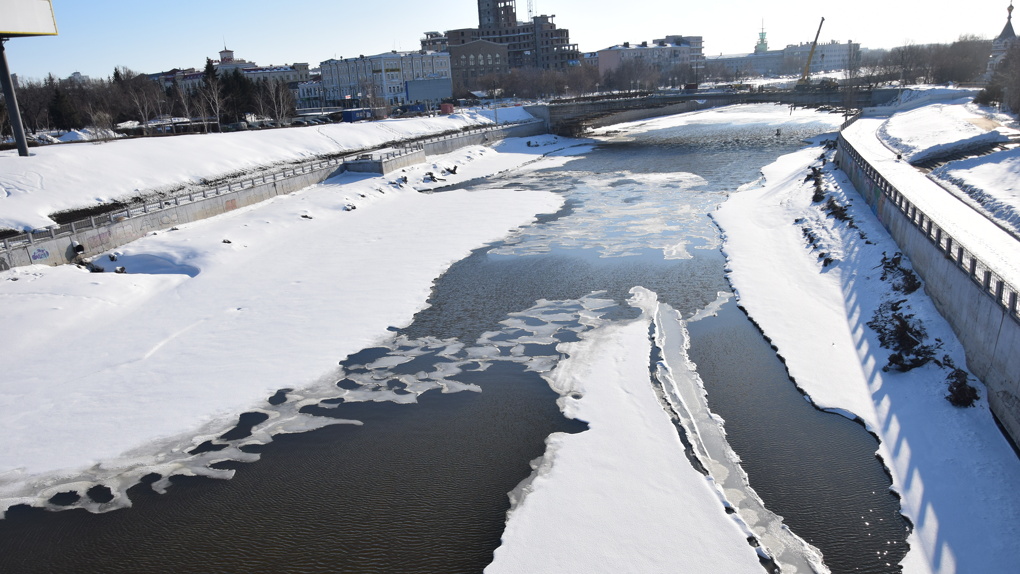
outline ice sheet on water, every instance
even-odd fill
[[[819,552],[784,526],[781,518],[768,510],[752,489],[736,455],[726,441],[723,421],[709,410],[705,389],[687,354],[688,340],[685,322],[673,308],[658,302],[654,292],[635,287],[631,304],[642,309],[644,317],[651,317],[653,356],[660,356],[649,381],[659,400],[652,409],[669,413],[693,448],[692,466],[705,468],[703,478],[710,494],[765,564],[776,561],[785,572],[816,573],[827,572]],[[613,365],[635,360],[616,324],[593,317],[585,341],[569,348],[576,362],[544,375],[550,386],[561,395],[559,405],[565,414],[589,420],[595,432],[611,430],[586,447],[609,457],[593,462],[588,453],[578,458],[578,452],[562,450],[575,443],[555,434],[548,437],[546,453],[530,463],[534,472],[509,494],[511,505],[507,533],[494,563],[496,571],[514,571],[498,560],[521,550],[517,545],[534,531],[543,532],[553,519],[556,529],[567,527],[576,541],[599,537],[610,526],[595,519],[582,525],[567,519],[560,522],[562,511],[550,497],[553,490],[563,496],[563,487],[571,492],[589,487],[588,471],[574,472],[577,468],[626,460],[648,471],[643,457],[628,458],[633,453],[612,450],[634,444],[624,440],[621,446],[613,440],[631,426],[644,428],[651,411],[634,412],[618,402],[619,398],[592,380],[593,374],[587,371],[594,357],[584,355],[594,351],[599,357],[610,351],[623,354],[609,359]],[[624,491],[637,477],[622,478],[615,496],[626,500],[635,493]],[[696,316],[708,316],[732,295],[720,292],[718,300]],[[634,417],[642,423],[613,428],[607,417],[614,422]],[[634,397],[638,389],[613,380],[608,386],[627,388],[626,396]],[[663,526],[654,522],[643,525],[653,529]],[[622,519],[615,514],[605,519],[616,521]],[[660,440],[645,436],[647,443]],[[534,495],[538,501],[525,504]],[[526,544],[529,553],[537,551]],[[662,503],[670,497],[664,492]],[[679,480],[672,473],[669,480]],[[637,365],[648,360],[646,355]]]
[[[365,364],[344,361],[343,368],[345,382],[354,383],[357,387],[338,389],[338,397],[346,401],[379,401],[414,402],[421,393],[438,388],[443,392],[482,391],[478,386],[458,382],[454,378],[465,370],[484,371],[497,361],[513,362],[523,365],[527,371],[540,373],[552,370],[563,355],[556,349],[560,339],[573,337],[597,324],[601,315],[616,303],[601,296],[605,292],[595,292],[576,301],[557,301],[541,300],[525,311],[512,313],[500,323],[504,329],[484,332],[472,346],[454,339],[442,340],[432,337],[411,339],[402,334],[397,335]],[[423,357],[431,357],[429,369],[414,373],[401,373],[401,367]],[[395,392],[392,387],[395,382],[403,386],[403,394]],[[320,405],[325,408],[335,408],[337,404],[331,401]],[[549,354],[533,354],[548,349]]]
[[[595,178],[589,173],[564,172],[556,176],[564,186],[571,188],[571,199],[575,201],[569,214],[541,226],[525,229],[511,235],[493,254],[512,255],[549,253],[553,244],[569,249],[586,249],[594,246],[601,257],[621,257],[638,255],[649,249],[662,251],[667,259],[691,259],[690,249],[718,249],[718,234],[701,210],[677,207],[676,194],[697,191],[699,201],[718,203],[726,197],[723,193],[707,193],[701,189],[706,183],[705,179],[690,173],[649,174],[632,172],[605,174]],[[543,173],[543,188],[555,187],[558,181],[550,181],[548,174]]]
[[[657,367],[656,378],[661,382],[664,398],[670,405],[694,450],[694,454],[708,473],[707,479],[711,481],[725,505],[736,512],[730,516],[744,529],[760,543],[759,551],[777,561],[785,572],[828,572],[819,550],[797,535],[784,524],[782,518],[765,507],[764,503],[750,485],[739,458],[727,442],[724,421],[710,410],[704,385],[688,355],[689,339],[686,322],[676,310],[664,303],[658,303],[654,310],[655,341],[662,358]],[[732,295],[721,292],[718,299],[690,320],[695,320],[711,315]]]
[[[487,332],[473,345],[453,339],[423,338],[413,340],[399,333],[369,353],[361,354],[365,363],[345,362],[333,372],[308,387],[275,394],[276,399],[250,411],[266,415],[265,420],[253,426],[249,435],[235,440],[223,440],[222,435],[238,423],[236,418],[214,421],[197,434],[169,439],[162,445],[145,445],[118,460],[110,461],[63,481],[53,481],[48,488],[35,492],[26,491],[12,501],[55,510],[80,508],[99,513],[131,505],[126,492],[146,476],[159,475],[150,485],[157,492],[165,492],[174,476],[202,476],[220,479],[232,478],[234,471],[211,466],[224,461],[255,462],[260,455],[243,450],[246,446],[268,444],[275,435],[305,432],[336,424],[361,425],[360,421],[313,415],[301,411],[308,406],[334,410],[343,402],[387,401],[402,404],[414,403],[422,393],[438,390],[444,393],[481,390],[478,386],[457,381],[455,377],[466,370],[483,371],[496,361],[516,362],[533,372],[548,372],[562,358],[555,348],[557,334],[582,332],[598,322],[600,315],[616,303],[595,293],[576,301],[539,301],[534,307],[507,317],[501,330]],[[100,503],[88,497],[85,492],[99,484],[112,491],[112,500]],[[526,346],[536,344],[552,346],[553,355],[531,356],[522,351]],[[411,362],[423,359],[430,365],[416,372],[402,372]],[[77,493],[78,501],[59,500],[60,504],[50,501],[56,494]],[[196,447],[206,443],[217,448],[194,452]],[[16,473],[7,473],[1,480],[17,481]],[[336,383],[341,380],[353,383],[350,388],[340,388]]]

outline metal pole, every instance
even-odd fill
[[[0,84],[2,84],[2,88],[12,129],[20,156],[25,157],[29,157],[27,142],[16,98],[14,87],[6,57],[4,46],[8,38],[0,38]]]

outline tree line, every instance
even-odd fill
[[[663,88],[676,88],[689,84],[709,82],[740,83],[753,77],[750,72],[713,64],[711,60],[702,61],[696,68],[689,64],[659,66],[638,57],[626,61],[601,77],[596,67],[584,65],[563,70],[514,69],[508,74],[484,76],[467,85],[455,85],[455,94],[473,90],[497,90],[507,96],[512,95],[525,98],[580,95],[602,91],[651,91]],[[851,60],[844,79],[859,86],[875,85],[896,81],[908,84],[922,83],[931,84],[966,83],[978,81],[984,73],[992,45],[991,41],[972,36],[963,36],[950,44],[905,45],[888,50],[871,50],[857,53]],[[788,62],[781,73],[798,76],[805,62]]]
[[[278,122],[294,114],[295,103],[292,91],[281,81],[252,81],[238,70],[218,76],[211,60],[207,60],[200,84],[189,89],[175,82],[166,86],[143,75],[120,66],[106,79],[58,79],[51,75],[44,79],[23,81],[17,91],[25,129],[33,133],[52,129],[65,130],[92,128],[109,133],[120,124],[136,120],[142,133],[153,132],[147,122],[163,117],[198,118],[202,129],[219,129],[219,124],[241,122],[251,114]],[[528,99],[583,95],[605,91],[647,91],[709,81],[743,82],[748,75],[711,66],[669,65],[661,68],[641,59],[630,60],[601,77],[595,66],[581,65],[562,70],[515,68],[504,74],[486,76],[453,87],[456,95],[476,90]],[[940,84],[975,82],[984,74],[992,41],[966,35],[951,44],[906,45],[887,50],[869,50],[853,59],[845,72],[844,85],[865,86],[891,82]],[[990,85],[978,98],[979,103],[1005,105],[1020,112],[1020,43],[1004,59]],[[0,107],[0,133],[10,134],[6,111]],[[184,129],[171,123],[171,130]]]
[[[128,122],[138,122],[138,131],[145,135],[153,133],[152,120],[178,118],[195,121],[206,130],[218,130],[221,123],[241,122],[251,115],[279,121],[294,114],[295,100],[287,84],[280,80],[252,80],[236,69],[220,76],[208,59],[201,81],[190,89],[175,81],[167,85],[124,67],[117,67],[110,77],[99,79],[79,78],[57,79],[52,74],[41,80],[21,81],[16,91],[25,130],[33,134],[50,130],[70,131],[91,128],[100,133],[112,134],[116,127]],[[0,133],[10,135],[10,128],[4,106]],[[183,130],[185,122],[169,123],[171,131]]]

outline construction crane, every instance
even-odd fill
[[[826,18],[822,17],[808,56],[808,58],[800,78],[797,82],[795,88],[797,90],[806,90],[810,88],[810,71],[813,58],[817,45],[821,30]]]

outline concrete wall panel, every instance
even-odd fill
[[[986,292],[982,284],[970,277],[970,260],[961,265],[955,260],[956,254],[953,250],[948,255],[931,240],[882,192],[876,181],[867,175],[867,170],[842,148],[850,144],[841,138],[841,147],[837,157],[838,164],[862,196],[869,204],[925,284],[925,290],[964,346],[968,369],[985,383],[991,409],[1013,441],[1020,444],[1020,320],[1010,314],[1008,308]]]

